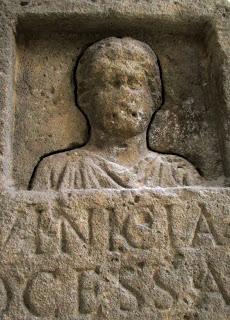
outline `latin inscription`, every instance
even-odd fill
[[[190,212],[186,211],[181,214],[182,208],[175,206],[166,207],[160,206],[156,207],[152,206],[127,208],[122,211],[111,208],[103,209],[82,209],[77,212],[60,208],[47,208],[37,212],[37,254],[50,253],[80,254],[82,252],[87,252],[87,254],[92,254],[96,251],[102,253],[106,251],[124,251],[129,248],[134,249],[150,250],[161,247],[165,248],[188,247],[198,248],[200,246],[220,246],[228,241],[228,234],[219,235],[210,214],[204,205],[193,208],[194,215],[190,217]],[[181,227],[178,234],[177,224],[180,223]],[[179,213],[178,218],[174,217]]]
[[[67,206],[55,201],[54,205],[36,206],[34,213],[34,237],[35,249],[32,255],[28,257],[32,263],[28,268],[31,273],[18,282],[23,307],[29,315],[40,318],[61,318],[65,315],[82,319],[89,319],[93,317],[105,317],[112,312],[116,311],[118,316],[123,315],[133,316],[137,313],[143,314],[150,312],[170,313],[181,300],[181,289],[189,291],[188,296],[184,297],[185,301],[195,304],[204,300],[219,299],[226,308],[230,306],[229,278],[225,271],[218,266],[219,257],[214,263],[205,252],[207,246],[213,250],[222,250],[228,238],[225,232],[221,235],[214,215],[205,207],[201,204],[190,204],[186,206],[153,204],[141,205],[131,202],[117,208],[112,206],[102,208],[73,205]],[[14,294],[10,281],[4,279],[0,284],[0,314],[6,313]],[[14,227],[8,237],[8,244],[15,235]],[[194,261],[188,258],[194,254]],[[37,261],[38,267],[31,261]],[[20,279],[20,272],[15,279]],[[153,309],[147,312],[150,305]],[[206,254],[200,256],[201,251]],[[226,269],[228,264],[226,255]]]

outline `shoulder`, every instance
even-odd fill
[[[84,161],[84,158],[87,157],[84,151],[79,149],[79,152],[77,149],[69,151],[57,153],[43,158],[38,164],[35,169],[32,177],[30,183],[30,188],[38,190],[47,189],[55,189],[61,177],[66,176],[73,168],[80,167]]]
[[[62,152],[60,153],[54,154],[44,157],[38,164],[38,168],[45,167],[50,168],[54,165],[62,164],[68,160],[67,152]]]
[[[167,165],[171,167],[171,170],[173,174],[177,179],[177,181],[181,181],[178,184],[187,186],[192,185],[203,185],[204,181],[203,177],[201,176],[195,166],[187,160],[179,156],[175,155],[163,155],[162,159]]]
[[[187,160],[182,157],[176,155],[164,154],[166,155],[161,155],[161,159],[164,163],[169,165],[174,166],[179,169],[191,169],[196,170],[194,166]]]
[[[75,162],[79,160],[87,157],[88,155],[87,151],[79,149],[80,150],[76,149],[68,151],[54,154],[53,154],[43,158],[38,164],[38,168],[45,168],[49,169],[57,167],[57,168],[70,163]]]
[[[63,153],[59,153],[61,154],[56,154],[47,156],[40,160],[35,168],[34,172],[31,178],[29,186],[30,189],[37,190],[50,189],[51,182],[50,184],[51,177],[54,171],[61,167],[65,164],[65,154]]]
[[[173,167],[180,169],[192,169],[196,171],[195,167],[187,160],[182,157],[175,155],[158,153],[156,152],[151,152],[150,154],[149,152],[147,159],[150,161],[156,161],[164,166]]]
[[[56,168],[60,167],[66,163],[66,155],[62,153],[58,154],[56,154],[47,156],[40,160],[37,165],[35,169],[35,178],[42,175],[46,175],[52,170]]]

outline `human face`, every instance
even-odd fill
[[[153,110],[153,103],[151,94],[144,69],[138,62],[130,60],[115,59],[111,60],[105,57],[101,57],[93,66],[88,77],[94,80],[89,80],[88,87],[88,93],[86,98],[90,100],[90,106],[86,112],[92,125],[98,128],[107,134],[127,138],[137,135],[145,131],[149,124]]]

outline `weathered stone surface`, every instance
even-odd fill
[[[164,155],[149,150],[146,141],[146,135],[152,115],[160,108],[162,101],[162,86],[157,58],[152,49],[144,43],[130,38],[120,38],[110,37],[97,42],[89,47],[83,54],[78,63],[76,72],[77,96],[78,105],[87,117],[90,128],[90,135],[89,142],[83,147],[66,152],[62,152],[46,157],[39,163],[30,181],[30,187],[36,190],[61,190],[110,188],[117,189],[124,188],[157,187],[169,187],[193,185],[204,185],[206,181],[201,177],[194,167],[182,158],[174,155]]]
[[[164,92],[163,96],[164,102],[161,108],[156,114],[148,132],[148,142],[151,149],[160,152],[179,155],[186,158],[207,178],[214,180],[216,185],[224,184],[221,178],[225,173],[227,164],[223,165],[223,159],[225,152],[225,147],[220,145],[226,140],[221,127],[217,130],[216,112],[220,118],[223,107],[217,107],[222,97],[215,100],[221,93],[215,94],[216,83],[210,79],[213,71],[217,76],[219,63],[224,64],[221,49],[217,51],[216,34],[215,28],[211,33],[212,25],[219,14],[220,8],[216,9],[216,16],[210,12],[210,18],[206,20],[204,16],[211,6],[207,4],[204,11],[194,13],[195,7],[191,8],[187,3],[187,13],[179,19],[178,13],[186,9],[186,5],[168,3],[163,11],[162,5],[156,10],[154,3],[134,3],[133,12],[130,17],[126,19],[126,5],[116,7],[121,16],[119,21],[114,20],[109,15],[110,30],[107,25],[110,6],[95,4],[91,7],[81,7],[82,16],[89,16],[87,24],[78,19],[62,19],[62,32],[56,29],[60,22],[56,23],[51,18],[46,20],[47,29],[52,33],[52,39],[44,29],[42,17],[35,13],[33,15],[35,21],[21,17],[20,31],[17,38],[17,58],[18,68],[16,80],[17,100],[15,131],[16,138],[14,145],[14,176],[16,186],[26,189],[35,165],[46,154],[84,144],[88,140],[86,119],[75,104],[74,97],[75,84],[74,86],[75,68],[77,59],[86,48],[94,42],[110,36],[125,37],[129,36],[149,44],[156,53],[161,67]],[[189,27],[190,19],[185,17],[190,14],[193,18],[197,17],[198,22]],[[23,10],[38,10],[35,4],[29,3]],[[57,10],[61,16],[60,2],[54,9],[53,4],[49,6],[51,12]],[[98,16],[97,22],[91,17],[89,11]],[[218,81],[221,87],[223,74]],[[212,62],[213,58],[217,62],[217,68]],[[20,134],[23,129],[26,133],[25,137]],[[146,5],[145,14],[141,12]],[[163,12],[168,13],[167,19]],[[36,25],[39,32],[34,30]],[[42,11],[42,4],[38,9]],[[222,123],[222,117],[218,122]],[[157,12],[156,16],[152,13]]]
[[[228,319],[230,315],[230,279],[229,272],[230,254],[229,250],[230,234],[229,196],[227,191],[199,191],[185,190],[177,191],[172,189],[167,191],[140,191],[106,192],[92,191],[87,194],[77,193],[49,196],[37,194],[21,194],[12,201],[8,198],[2,198],[1,249],[1,265],[0,269],[2,298],[3,319],[33,319],[37,317],[53,319],[139,319]],[[6,209],[6,202],[10,208]]]
[[[1,0],[0,5],[0,286],[0,319],[7,320],[63,319],[76,320],[106,319],[171,320],[230,320],[230,200],[229,179],[230,171],[229,152],[230,66],[229,17],[230,7],[228,1],[183,1],[111,0],[85,1]],[[135,74],[132,78],[135,88],[131,88],[127,76],[132,70]],[[162,163],[161,171],[157,169],[157,164]],[[110,120],[113,113],[116,121]]]

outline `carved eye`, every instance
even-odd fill
[[[117,88],[121,87],[122,83],[121,79],[115,79],[113,83],[114,87],[119,87]]]
[[[141,87],[141,82],[137,79],[134,77],[128,77],[127,82],[128,86],[132,89],[137,89]]]

